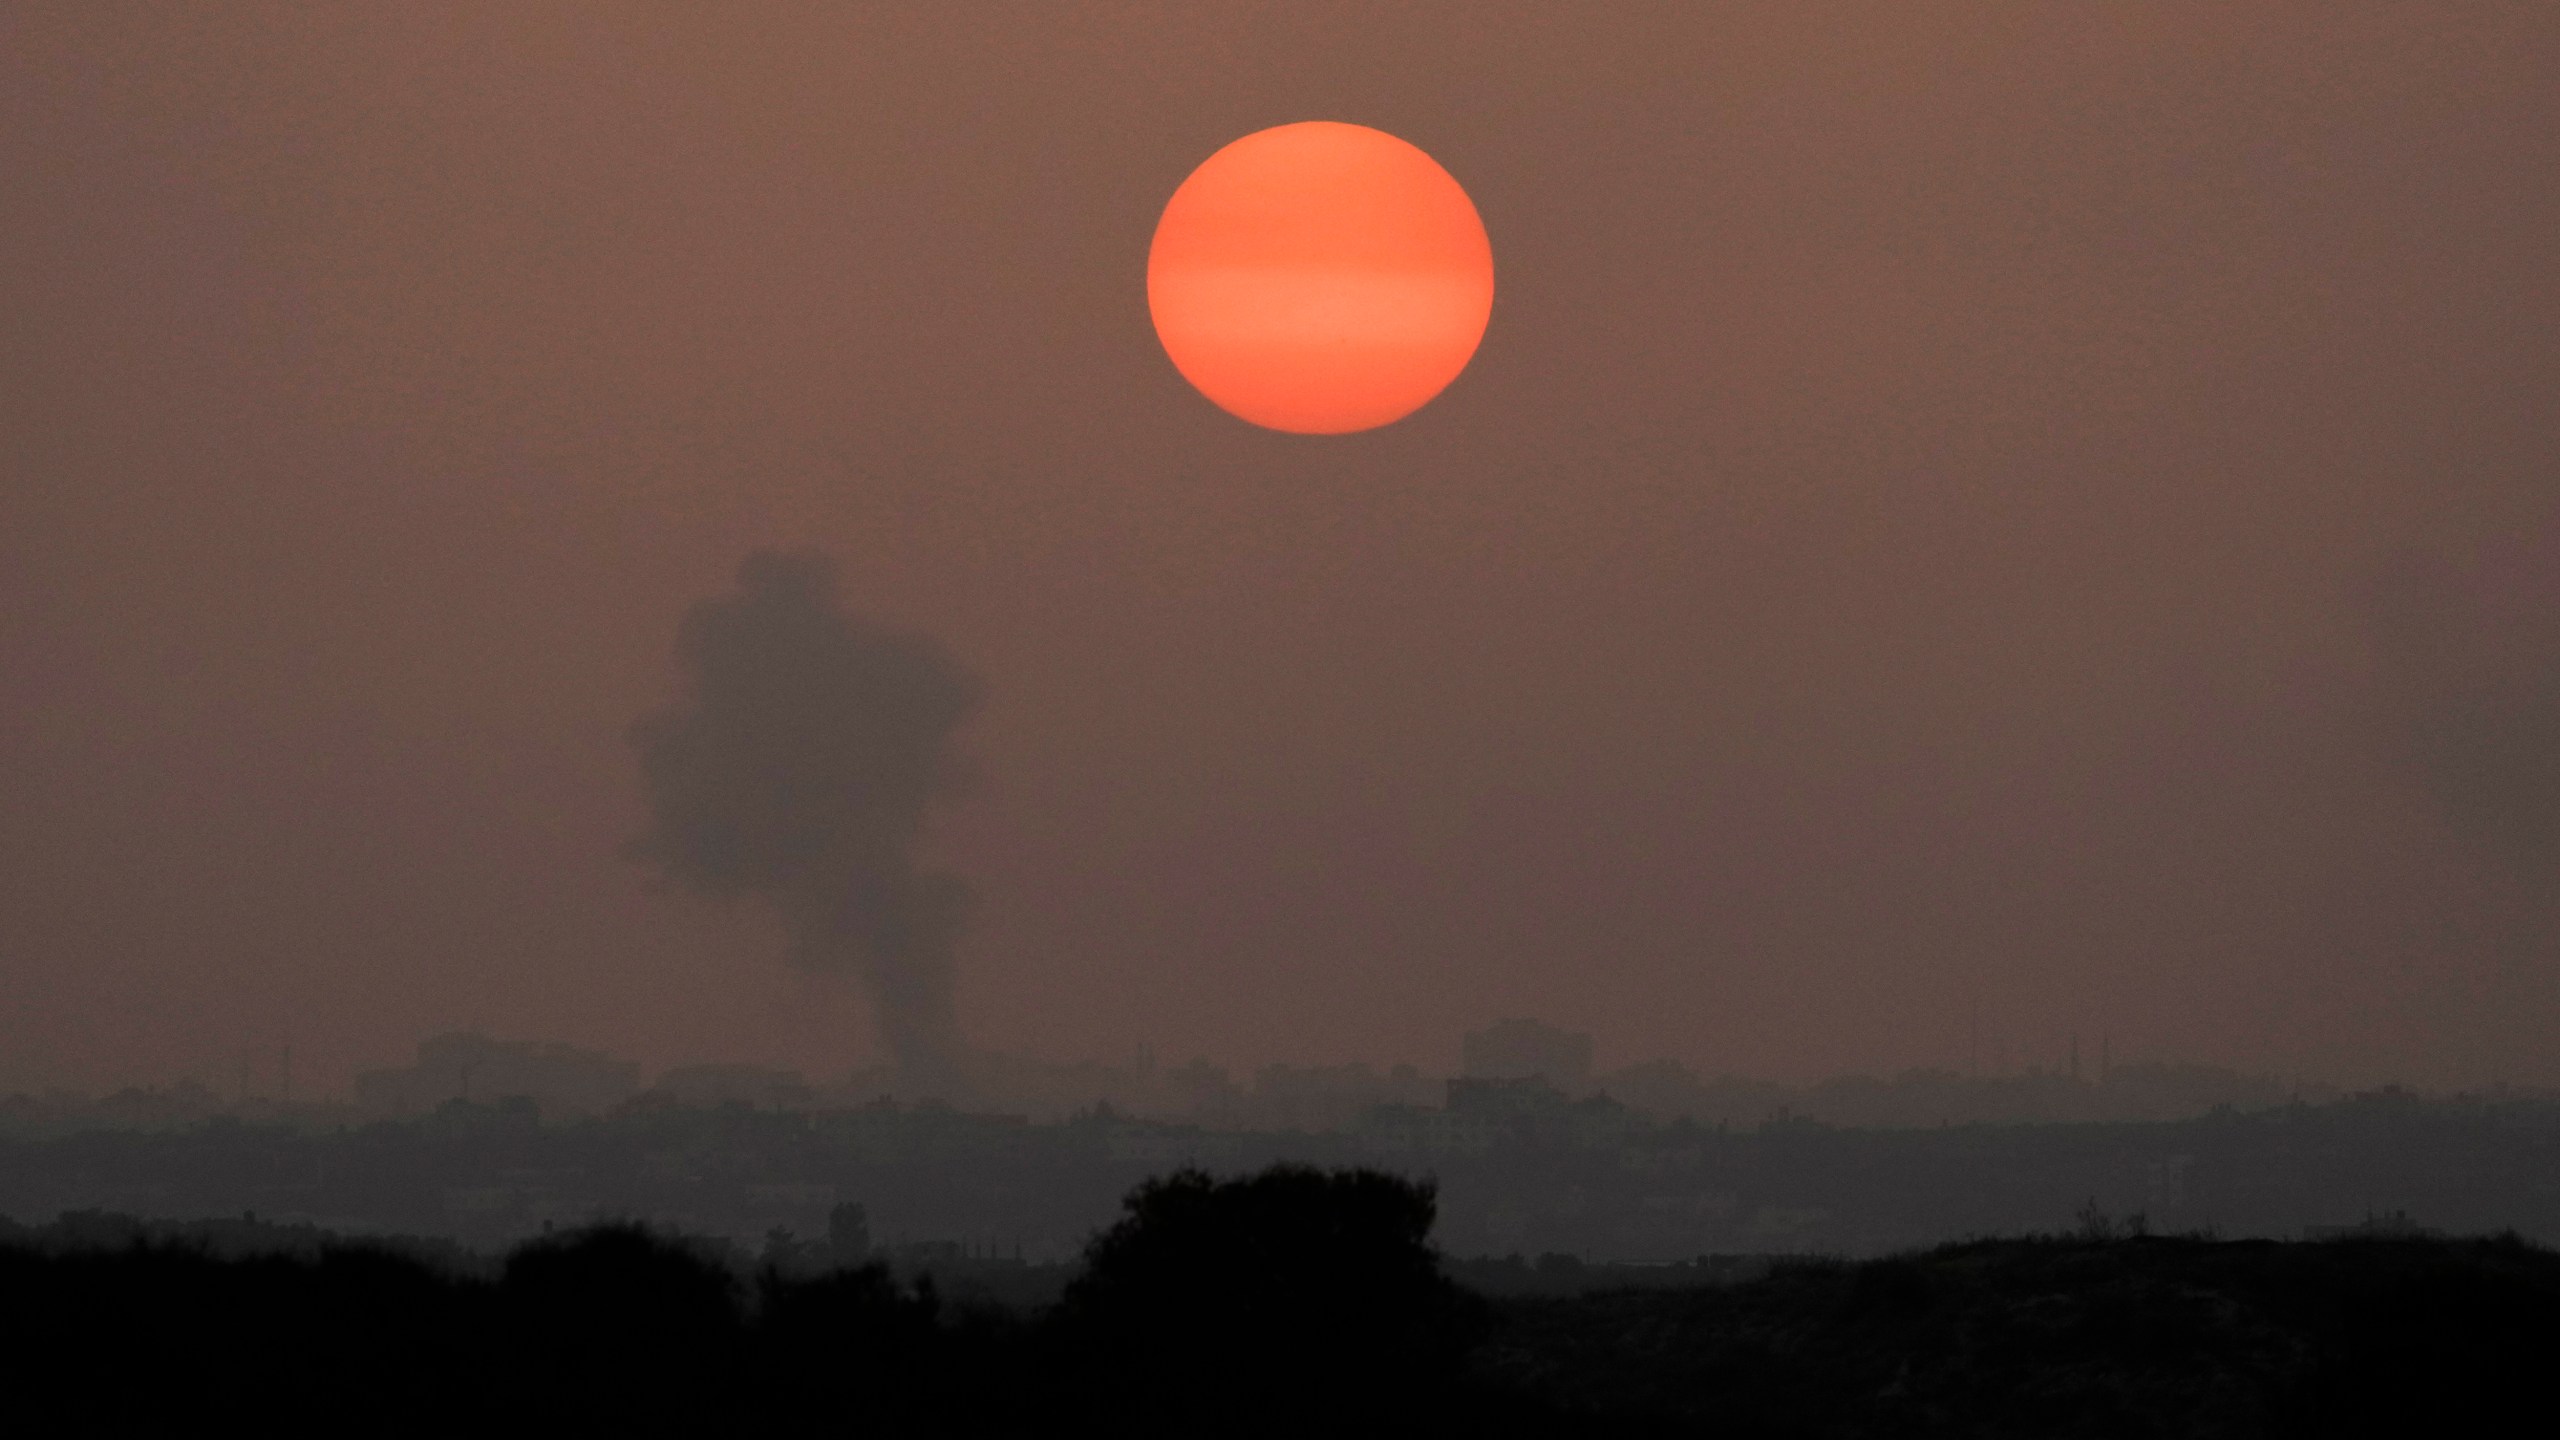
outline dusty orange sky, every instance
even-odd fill
[[[234,1076],[241,1051],[293,1043],[302,1084],[329,1087],[447,1026],[836,1072],[875,1053],[858,990],[787,971],[771,922],[653,893],[615,850],[641,821],[626,726],[668,692],[675,621],[760,544],[825,548],[865,613],[936,634],[988,683],[967,741],[988,778],[940,845],[983,897],[962,953],[962,1022],[977,1042],[1043,1054],[1453,1063],[1461,1029],[1522,1012],[1594,1031],[1606,1065],[1654,1055],[1773,1076],[1962,1062],[1977,1001],[1990,1059],[2053,1064],[2068,1042],[2341,1079],[2559,1081],[2560,659],[2559,13],[2548,6],[1784,4],[1432,6],[28,6],[0,16],[0,1086]],[[1149,333],[1143,265],[1164,198],[1214,148],[1259,127],[1313,117],[1369,123],[1420,144],[1467,185],[1503,266],[1492,328],[1467,374],[1409,421],[1320,442],[1253,431],[1194,396]]]

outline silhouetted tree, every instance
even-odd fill
[[[888,1428],[892,1433],[968,1433],[1014,1398],[1021,1384],[1025,1351],[1019,1322],[974,1325],[950,1322],[928,1277],[903,1286],[879,1263],[797,1278],[768,1270],[762,1278],[755,1336],[757,1403],[766,1414],[814,1427]]]
[[[728,1270],[693,1247],[633,1226],[603,1226],[525,1245],[508,1257],[499,1287],[518,1361],[543,1378],[532,1418],[573,1430],[669,1433],[713,1422],[734,1399],[734,1383],[744,1320],[738,1286]]]
[[[839,1202],[829,1211],[827,1243],[829,1260],[837,1266],[861,1265],[870,1258],[871,1242],[867,1208],[858,1202]]]
[[[1118,1421],[1146,1430],[1294,1434],[1385,1421],[1446,1397],[1484,1324],[1481,1304],[1445,1278],[1428,1238],[1436,1213],[1435,1188],[1378,1172],[1284,1166],[1225,1182],[1188,1170],[1145,1183],[1126,1198],[1123,1217],[1089,1245],[1086,1272],[1070,1286],[1058,1314],[1091,1400]]]

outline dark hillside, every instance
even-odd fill
[[[901,1278],[880,1264],[799,1273],[746,1267],[737,1253],[628,1226],[560,1232],[492,1264],[416,1249],[349,1248],[303,1230],[239,1226],[174,1237],[98,1215],[0,1237],[0,1388],[11,1418],[76,1415],[78,1433],[180,1433],[252,1423],[271,1433],[717,1435],[755,1433],[1223,1435],[2304,1437],[2473,1433],[2496,1414],[2538,1402],[2560,1342],[2560,1256],[2522,1241],[2383,1235],[2306,1244],[2114,1235],[1975,1242],[1866,1262],[1789,1261],[1746,1281],[1736,1265],[1672,1267],[1643,1288],[1487,1297],[1463,1287],[1434,1253],[1432,1190],[1372,1172],[1278,1168],[1235,1180],[1185,1172],[1138,1188],[1057,1304],[1027,1313],[943,1298],[930,1278]],[[1539,1283],[1562,1285],[1567,1266],[1540,1264]]]
[[[2369,1238],[2298,1244],[2134,1237],[1983,1241],[1855,1264],[1801,1262],[1742,1286],[1502,1301],[1497,1335],[1475,1358],[1479,1383],[1532,1394],[1588,1419],[1765,1436],[2318,1436],[2435,1434],[2537,1401],[2560,1349],[2560,1255],[2518,1241]]]

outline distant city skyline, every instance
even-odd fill
[[[2085,1073],[2071,1064],[1969,1073],[1928,1066],[1887,1074],[1847,1073],[1796,1081],[1697,1070],[1661,1057],[1594,1069],[1592,1037],[1512,1016],[1463,1035],[1460,1064],[1440,1069],[1403,1062],[1273,1063],[1238,1071],[1201,1056],[1161,1061],[1148,1046],[1129,1058],[1062,1061],[981,1052],[970,1060],[960,1085],[924,1092],[894,1065],[828,1073],[737,1061],[691,1061],[653,1070],[600,1050],[461,1030],[421,1039],[409,1063],[357,1073],[349,1087],[284,1094],[283,1054],[262,1088],[258,1068],[244,1064],[229,1089],[197,1078],[103,1095],[19,1092],[10,1102],[23,1123],[157,1123],[218,1114],[365,1121],[423,1118],[448,1102],[532,1101],[549,1124],[597,1118],[635,1103],[819,1111],[890,1100],[946,1102],[972,1112],[1019,1113],[1050,1122],[1102,1107],[1127,1115],[1231,1129],[1355,1131],[1389,1109],[1455,1105],[1458,1086],[1526,1084],[1570,1097],[1607,1096],[1664,1120],[1687,1118],[1753,1125],[1790,1116],[1854,1125],[2178,1119],[2222,1105],[2246,1109],[2334,1098],[2350,1089],[2311,1077],[2260,1074],[2154,1059],[2117,1062],[2102,1041],[2098,1065]]]

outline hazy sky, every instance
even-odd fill
[[[1522,1012],[1594,1031],[1602,1055],[1788,1076],[1962,1062],[1977,1001],[1990,1057],[2051,1064],[2067,1043],[2354,1080],[2560,1079],[2560,9],[2547,4],[1843,5],[100,5],[0,8],[0,1086],[218,1076],[290,1039],[305,1083],[337,1084],[449,1026],[833,1072],[880,1054],[860,987],[789,967],[776,920],[662,888],[620,854],[646,820],[630,725],[675,694],[677,624],[761,546],[824,550],[862,616],[937,639],[986,689],[959,742],[983,777],[934,844],[979,897],[958,954],[960,1023],[975,1042],[1047,1055],[1454,1061],[1460,1029]],[[1194,163],[1250,129],[1313,117],[1378,125],[1431,151],[1474,195],[1500,272],[1493,324],[1470,372],[1410,421],[1318,440],[1251,430],[1194,396],[1155,346],[1142,281],[1157,210]]]

